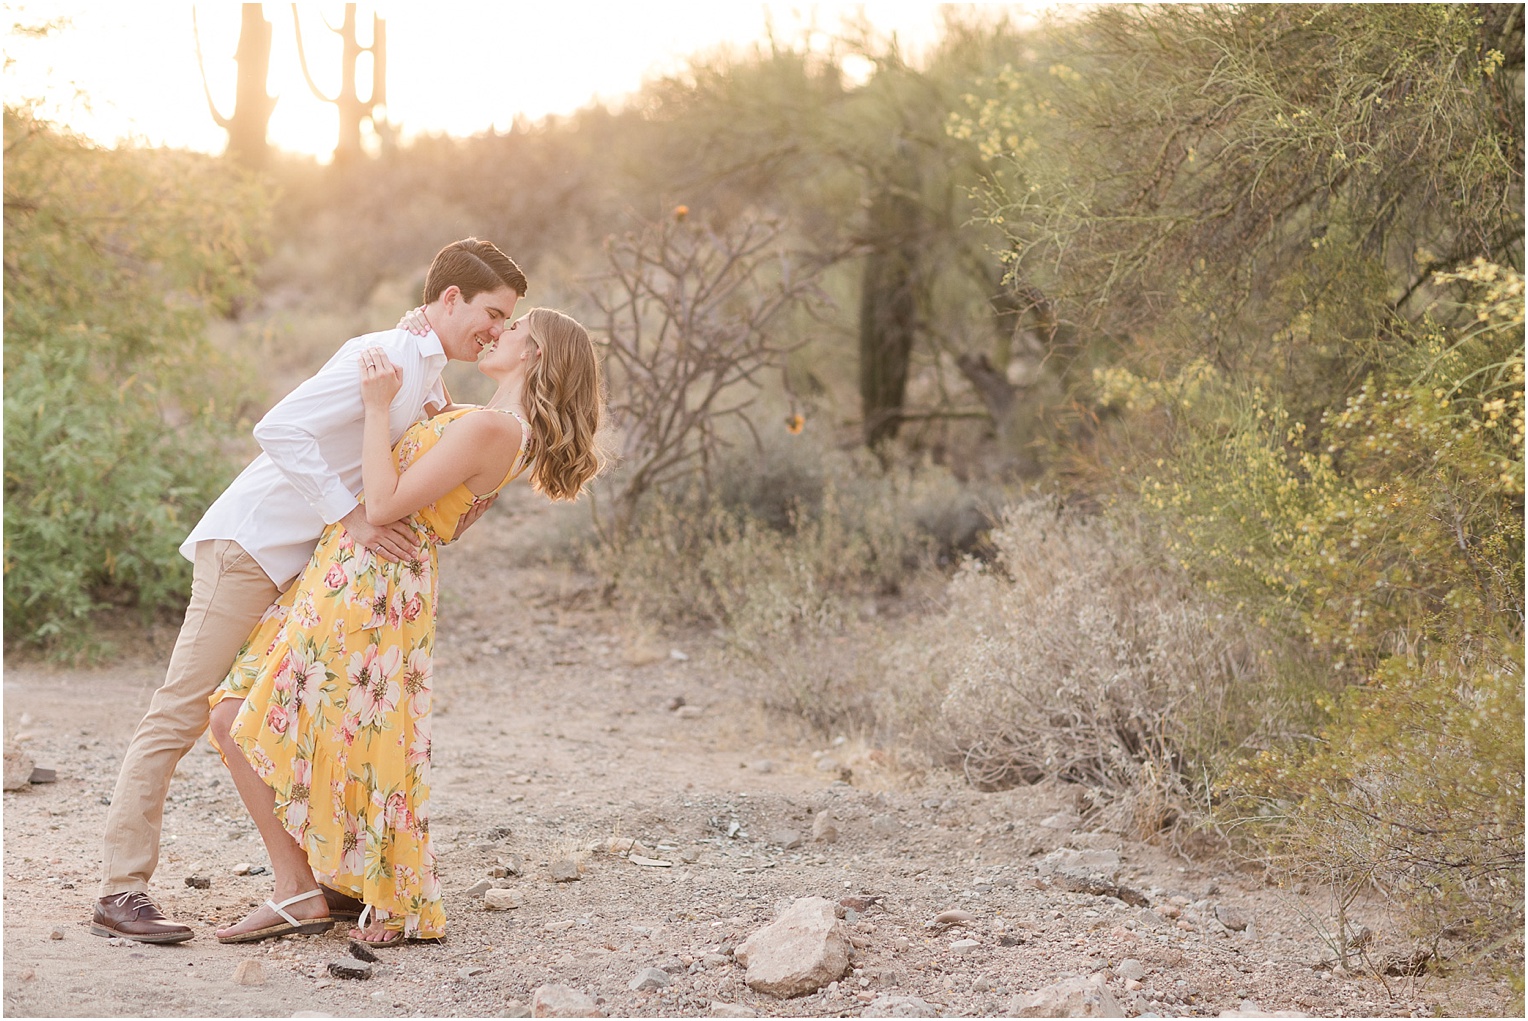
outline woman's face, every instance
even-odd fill
[[[478,367],[485,371],[493,369],[507,370],[518,366],[523,369],[533,359],[539,356],[539,347],[531,336],[528,314],[510,323],[493,342],[486,346],[478,360]]]

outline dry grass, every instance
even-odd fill
[[[955,767],[977,788],[992,790],[1051,779],[1077,784],[1096,825],[1149,837],[1206,819],[1213,777],[1274,714],[1257,632],[1211,602],[1134,529],[1034,500],[1011,505],[981,543],[990,560],[969,559],[952,578],[939,569],[931,524],[951,517],[966,493],[938,474],[873,481],[846,473],[844,486],[809,475],[795,480],[809,494],[821,483],[821,502],[810,517],[796,512],[786,529],[770,528],[749,514],[656,505],[611,564],[619,589],[639,618],[709,624],[725,635],[736,666],[766,708],[800,720],[824,736],[843,734],[896,750],[901,758]]]
[[[996,789],[1054,778],[1087,786],[1105,824],[1149,837],[1205,808],[1217,761],[1251,729],[1249,693],[1260,675],[1252,634],[1196,595],[1187,578],[1152,556],[1143,540],[1109,521],[1060,511],[1046,500],[1012,506],[989,538],[998,555],[991,564],[968,563],[950,585],[944,610],[906,631],[887,663],[902,666],[903,684],[910,705],[922,714],[937,693],[937,710],[920,728],[932,752],[959,767],[978,788]]]

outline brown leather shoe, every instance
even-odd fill
[[[191,939],[195,935],[189,926],[170,921],[145,893],[131,891],[98,899],[95,905],[91,933],[103,936],[116,936],[148,943],[175,943]]]

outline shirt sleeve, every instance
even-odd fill
[[[358,505],[358,501],[323,457],[317,437],[353,431],[358,441],[364,424],[364,404],[360,396],[359,373],[348,344],[321,369],[275,405],[253,429],[254,438],[287,480],[327,523],[337,522]]]

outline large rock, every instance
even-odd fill
[[[745,980],[748,986],[760,992],[783,998],[807,995],[843,976],[850,967],[851,944],[846,928],[836,919],[833,902],[819,896],[795,900],[775,922],[753,934],[735,949],[735,959],[747,968]]]
[[[483,903],[489,910],[509,910],[521,907],[523,903],[523,896],[518,889],[504,889],[492,888],[483,893]]]
[[[565,985],[549,984],[538,987],[534,992],[532,1000],[532,1016],[537,1018],[550,1017],[554,1018],[603,1017],[592,997],[581,991]]]
[[[1230,931],[1245,931],[1250,923],[1247,915],[1239,909],[1230,905],[1220,905],[1215,908],[1215,915],[1218,921]]]
[[[1112,851],[1060,849],[1047,855],[1038,862],[1039,873],[1069,891],[1096,895],[1121,896],[1122,888],[1116,883],[1122,865],[1120,855]],[[1131,895],[1120,898],[1134,903],[1138,899],[1144,901],[1137,892],[1129,891]]]
[[[1013,997],[1007,1005],[1006,1014],[1013,1017],[1126,1017],[1124,1012],[1099,975],[1084,977],[1073,977],[1043,987],[1032,993]]]
[[[833,844],[839,839],[839,833],[835,817],[831,811],[821,811],[814,817],[812,829],[812,838],[814,842]]]
[[[34,760],[20,749],[4,752],[3,787],[5,791],[19,790],[28,786],[35,766]]]
[[[628,984],[628,988],[634,991],[650,991],[665,988],[673,982],[669,973],[653,966],[640,970]]]
[[[250,986],[260,986],[265,984],[266,978],[263,968],[262,962],[256,959],[246,959],[239,962],[234,973],[234,982],[239,985]]]

